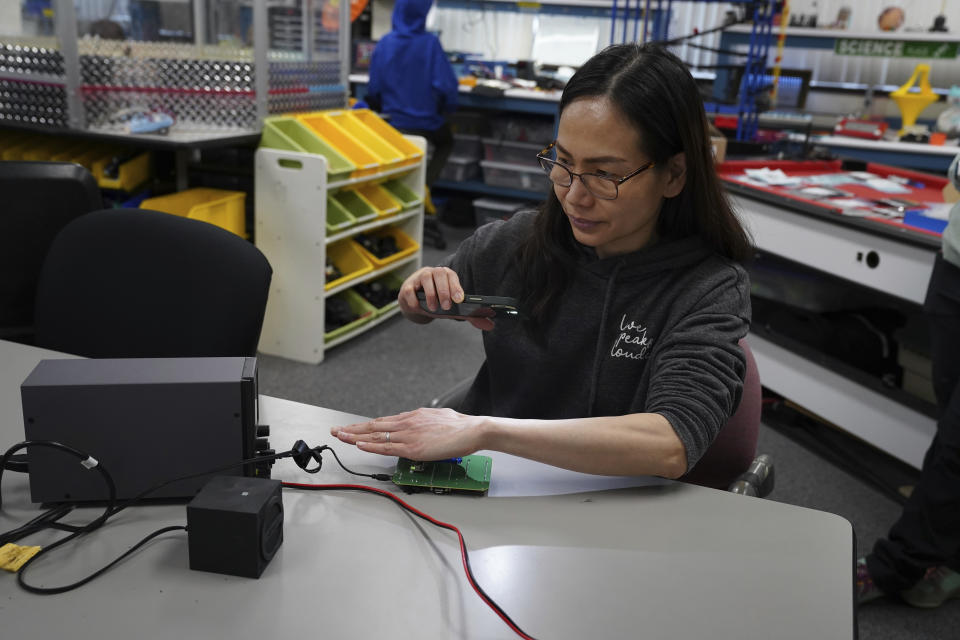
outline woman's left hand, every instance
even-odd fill
[[[480,426],[485,418],[461,414],[451,409],[422,408],[393,416],[377,418],[372,421],[331,428],[331,434],[348,444],[354,444],[361,450],[388,456],[397,456],[419,461],[438,460],[469,455],[480,449]]]

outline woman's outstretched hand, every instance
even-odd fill
[[[469,455],[482,448],[480,428],[485,418],[461,414],[450,409],[419,408],[413,411],[331,429],[331,434],[348,444],[354,444],[361,450],[383,455],[402,457],[420,461],[438,460]]]

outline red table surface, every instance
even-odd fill
[[[739,181],[746,169],[781,169],[787,176],[797,177],[849,172],[842,168],[842,161],[806,161],[759,160],[755,161],[728,161],[717,166],[718,175],[723,180],[790,200],[799,201],[842,216],[843,208],[828,205],[830,201],[805,198],[780,187],[749,184]],[[945,177],[874,163],[868,163],[863,171],[875,174],[880,177],[897,176],[919,183],[923,183],[923,188],[904,185],[911,193],[891,194],[873,189],[861,183],[849,183],[835,186],[836,188],[851,193],[856,197],[874,200],[890,198],[898,198],[927,203],[944,203],[942,189],[949,183]],[[903,224],[903,222],[880,216],[867,216],[862,218],[873,222],[894,226],[937,237],[941,236],[939,232]]]

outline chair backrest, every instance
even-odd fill
[[[745,339],[738,342],[746,357],[746,372],[740,404],[734,413],[721,430],[717,437],[692,470],[680,479],[685,482],[725,490],[742,473],[747,470],[756,455],[762,405],[762,391],[760,378],[755,359]]]
[[[101,196],[96,182],[89,172],[78,164],[60,162],[30,162],[10,161],[0,163],[0,193],[4,194],[0,209],[0,339],[30,339],[32,335],[36,289],[40,272],[49,247],[57,233],[68,223],[79,216],[102,208]]]
[[[139,209],[117,209],[92,212],[68,224],[52,243],[40,277],[36,308],[36,345],[88,357],[169,357],[248,356],[255,355],[264,316],[272,270],[264,255],[248,241],[214,225],[169,214]]]

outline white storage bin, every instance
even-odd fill
[[[538,166],[536,156],[545,147],[539,144],[526,142],[516,142],[491,138],[483,138],[484,155],[486,160],[507,163],[511,163],[534,167]]]
[[[442,180],[460,182],[472,180],[478,176],[479,170],[477,159],[473,158],[451,155],[448,158],[438,177]]]
[[[506,200],[491,198],[480,198],[473,201],[476,224],[477,227],[481,226],[495,220],[507,220],[517,211],[525,208],[529,205],[526,202],[514,200]]]
[[[483,170],[484,182],[489,185],[537,192],[546,194],[553,185],[538,164],[530,166],[510,163],[482,160],[480,164]]]
[[[470,158],[477,161],[483,158],[484,150],[480,135],[458,134],[453,134],[454,141],[451,156]]]

